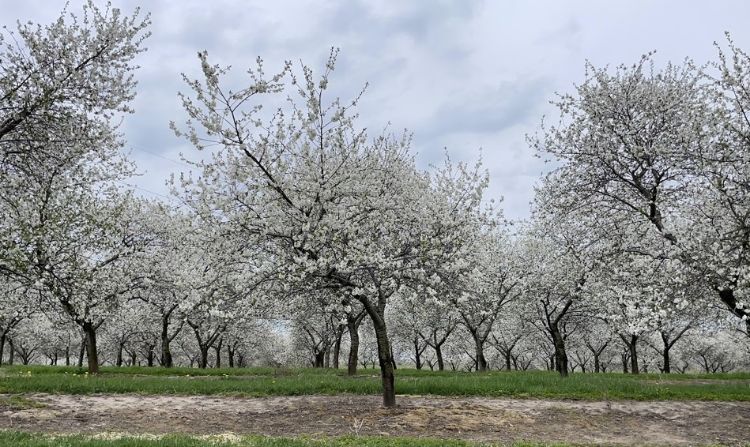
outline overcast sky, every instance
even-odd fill
[[[362,125],[378,131],[390,122],[393,129],[409,128],[414,134],[414,148],[421,168],[441,159],[445,147],[453,159],[475,160],[480,151],[491,176],[489,197],[503,198],[506,217],[527,217],[535,181],[545,168],[525,142],[525,135],[536,131],[544,114],[555,116],[548,103],[556,92],[570,92],[582,78],[586,58],[597,66],[636,62],[642,54],[655,49],[658,64],[690,57],[700,64],[715,59],[714,41],[724,42],[724,31],[729,31],[740,48],[750,49],[750,1],[476,1],[464,0],[384,1],[211,0],[149,1],[113,0],[113,5],[130,12],[138,5],[152,14],[152,36],[147,42],[149,51],[139,57],[138,90],[134,115],[127,117],[124,128],[133,157],[143,174],[131,181],[145,195],[168,195],[165,181],[171,173],[187,169],[179,162],[181,153],[193,160],[201,155],[172,134],[167,123],[184,119],[176,94],[182,87],[180,72],[197,73],[197,50],[208,50],[211,60],[243,70],[252,66],[256,56],[264,57],[268,73],[287,60],[301,60],[316,69],[322,69],[331,46],[341,47],[340,61],[331,83],[342,97],[352,97],[366,81],[371,84],[361,104]],[[2,24],[10,25],[16,19],[47,23],[59,16],[64,0],[2,0]],[[69,11],[79,12],[81,0],[70,0]]]

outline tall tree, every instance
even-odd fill
[[[210,163],[202,163],[200,180],[184,179],[185,199],[199,214],[240,235],[237,239],[261,248],[277,263],[277,273],[288,286],[312,281],[362,305],[373,324],[381,372],[384,406],[395,406],[394,364],[385,316],[387,304],[408,279],[420,277],[422,258],[443,256],[442,240],[433,236],[434,226],[425,226],[425,217],[433,210],[428,206],[439,199],[434,194],[429,178],[417,171],[409,151],[409,135],[398,137],[387,133],[370,139],[356,124],[357,98],[347,103],[326,96],[330,76],[337,56],[333,50],[322,76],[317,79],[310,68],[302,66],[297,77],[288,63],[278,75],[265,79],[260,61],[257,70],[250,70],[251,86],[235,90],[227,89],[223,84],[227,69],[209,64],[206,53],[199,54],[203,71],[202,81],[186,79],[193,96],[182,95],[184,107],[190,119],[184,132],[173,125],[178,135],[184,135],[200,149],[212,143],[219,146]],[[276,111],[265,121],[261,117],[260,95],[284,91],[282,81],[288,73],[291,78],[291,94],[287,106]],[[473,191],[462,191],[466,200],[477,200]]]

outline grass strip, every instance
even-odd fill
[[[341,371],[329,369],[302,369],[280,370],[256,368],[241,369],[203,370],[184,368],[104,368],[101,375],[91,376],[76,369],[53,367],[15,367],[9,368],[3,367],[0,376],[0,393],[9,394],[33,393],[74,394],[117,393],[196,395],[258,396],[330,395],[343,394],[375,395],[380,393],[380,379],[375,370],[364,370],[359,376],[349,377]],[[472,373],[419,371],[399,369],[396,374],[396,390],[398,394],[416,395],[504,397],[597,400],[689,400],[750,401],[750,378],[743,374],[708,376],[658,375],[588,374],[577,373],[563,379],[553,372],[541,371]]]

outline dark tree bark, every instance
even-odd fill
[[[234,348],[232,343],[227,343],[227,348],[226,346],[227,353],[227,357],[228,365],[230,368],[234,368],[235,364],[235,352],[236,348],[235,347]]]
[[[433,347],[436,355],[438,370],[440,371],[444,371],[445,367],[444,362],[442,351],[442,344],[438,344]]]
[[[325,363],[325,351],[321,350],[314,352],[313,367],[318,368],[323,368]]]
[[[155,345],[150,343],[147,347],[146,355],[147,365],[149,367],[153,367],[156,355],[155,357]]]
[[[333,349],[333,369],[339,369],[340,359],[340,352],[343,335],[344,330],[346,327],[346,325],[340,324],[337,329],[335,342]]]
[[[622,339],[626,346],[628,351],[628,355],[630,359],[630,370],[631,374],[639,374],[640,370],[639,366],[637,350],[637,343],[640,337],[636,335],[625,336],[627,335],[619,334],[620,338]]]
[[[364,309],[356,314],[347,314],[347,328],[350,339],[350,347],[347,365],[347,374],[351,376],[356,375],[358,362],[359,338],[358,330],[366,314]]]
[[[6,345],[6,338],[7,334],[4,330],[3,332],[0,336],[0,367],[3,363],[4,353],[5,343]]]
[[[99,369],[96,334],[96,326],[89,322],[85,322],[83,325],[83,330],[86,336],[86,347],[88,362],[88,370],[89,374],[99,374]]]
[[[394,361],[385,323],[384,319],[379,316],[378,321],[373,324],[375,331],[378,348],[379,362],[381,370],[381,375],[383,390],[383,406],[388,408],[395,407],[395,388]]]
[[[171,351],[171,342],[180,331],[182,327],[182,323],[179,329],[173,334],[170,335],[169,330],[171,315],[172,312],[176,306],[176,305],[168,312],[162,316],[161,343],[161,365],[166,368],[170,368],[173,367],[173,357]]]
[[[556,321],[554,321],[550,327],[550,331],[555,351],[554,355],[555,357],[555,364],[557,372],[559,373],[561,377],[566,377],[569,375],[568,360],[564,339]]]
[[[118,347],[115,366],[120,367],[122,366],[123,362],[123,355],[124,345],[121,341],[119,344],[118,342]]]
[[[199,362],[199,368],[202,369],[206,369],[208,366],[208,358],[209,346],[205,345],[206,346],[200,346],[199,349],[200,353]]]
[[[214,346],[215,356],[215,368],[221,368],[221,350],[223,342],[223,338],[219,338],[218,343]]]
[[[378,359],[381,371],[383,406],[387,408],[395,407],[396,403],[395,396],[395,381],[394,368],[395,362],[392,353],[392,349],[388,335],[385,319],[386,296],[379,294],[377,305],[373,303],[366,297],[357,297],[363,305],[372,322],[374,327],[378,350]]]

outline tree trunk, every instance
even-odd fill
[[[235,351],[232,347],[230,343],[227,346],[227,356],[228,364],[229,368],[234,368],[235,355]]]
[[[70,346],[68,345],[65,350],[65,366],[70,366]]]
[[[322,351],[318,351],[314,352],[314,359],[313,364],[314,368],[323,368],[325,363],[325,350],[320,350]]]
[[[84,334],[79,349],[79,354],[78,358],[77,365],[78,368],[82,368],[86,347],[86,338]]]
[[[154,348],[153,344],[148,346],[147,357],[147,366],[149,367],[153,367],[155,358]]]
[[[488,365],[486,359],[484,355],[484,340],[481,339],[477,333],[472,333],[473,338],[475,342],[475,355],[476,353],[475,361],[476,371],[487,371]]]
[[[359,342],[358,326],[354,320],[348,317],[347,324],[348,330],[350,338],[350,348],[349,352],[347,368],[348,368],[347,374],[351,376],[356,375],[357,371]]]
[[[199,349],[200,350],[199,367],[201,369],[206,369],[208,365],[208,355],[209,347],[207,346],[200,346]]]
[[[118,349],[116,359],[116,365],[117,367],[121,367],[123,363],[123,350],[124,346],[122,343],[118,343]]]
[[[598,354],[594,354],[594,372],[596,373],[600,373],[600,359]]]
[[[4,349],[6,341],[6,335],[7,335],[4,331],[0,336],[0,367],[3,363]]]
[[[670,351],[670,347],[665,347],[662,353],[663,355],[663,372],[666,373],[671,373]]]
[[[221,368],[221,349],[223,342],[223,337],[214,348],[215,352],[215,368]]]
[[[414,345],[415,353],[415,366],[417,370],[422,370],[421,352],[419,348],[419,338],[415,337],[413,341]]]
[[[161,365],[166,368],[170,368],[173,367],[173,359],[171,351],[169,333],[168,331],[169,327],[169,319],[167,315],[162,318],[161,345]]]
[[[339,363],[340,351],[343,334],[343,325],[340,325],[336,338],[334,345],[333,354],[333,369],[339,369]]]
[[[567,377],[569,373],[568,364],[568,359],[565,346],[565,342],[556,323],[550,324],[550,334],[552,338],[555,352],[554,351],[556,369],[561,377]]]
[[[387,408],[395,407],[396,403],[395,398],[394,360],[385,322],[383,316],[376,314],[371,316],[375,331],[378,348],[378,352],[383,391],[383,406]]]
[[[93,324],[89,322],[83,323],[83,330],[86,336],[86,347],[88,362],[88,370],[89,374],[98,374],[99,372],[98,356],[96,338],[96,330]]]
[[[444,370],[444,361],[442,351],[442,344],[436,344],[434,348],[436,355],[438,368],[439,372]]]
[[[627,343],[630,356],[630,362],[631,374],[639,374],[640,371],[639,366],[637,352],[637,346],[638,336],[632,335],[629,343]]]

